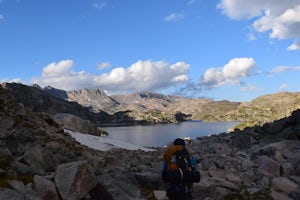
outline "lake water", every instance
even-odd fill
[[[156,125],[123,126],[119,127],[102,127],[100,128],[108,132],[107,138],[126,142],[132,144],[144,146],[149,147],[161,147],[171,143],[174,139],[179,138],[190,137],[191,139],[195,139],[198,137],[205,136],[222,133],[224,132],[228,132],[228,129],[234,127],[239,122],[212,122],[190,121],[180,123],[176,124]]]

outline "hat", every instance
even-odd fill
[[[181,145],[185,146],[185,141],[183,139],[179,138],[178,138],[174,140],[173,144],[176,145]]]

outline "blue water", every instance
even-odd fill
[[[212,122],[190,121],[176,124],[158,125],[145,125],[135,126],[113,127],[102,127],[100,128],[108,132],[107,138],[113,139],[126,142],[132,144],[144,146],[149,147],[161,147],[170,144],[174,139],[179,138],[190,137],[191,139],[195,139],[198,137],[205,136],[222,133],[224,132],[228,132],[228,129],[234,127],[239,122]]]

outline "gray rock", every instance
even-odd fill
[[[269,195],[271,195],[271,199],[276,200],[294,200],[290,198],[284,193],[283,193],[273,190],[271,190],[271,194]]]
[[[241,184],[241,179],[237,176],[233,174],[226,174],[225,177],[226,180],[233,183],[238,185]]]
[[[55,172],[54,178],[56,186],[61,196],[64,200],[75,200],[83,198],[89,191],[93,189],[96,185],[97,184],[95,175],[92,171],[91,168],[87,162],[80,161],[59,165],[57,170]]]
[[[46,149],[38,147],[32,147],[26,151],[24,155],[24,159],[29,165],[38,169],[41,169],[47,172],[48,171],[53,171],[56,169],[57,165],[57,161],[56,161],[52,152]]]
[[[0,166],[7,166],[10,161],[12,161],[14,158],[10,151],[9,150],[9,149],[1,147],[0,148]],[[1,133],[1,128],[0,131]]]
[[[260,148],[253,152],[253,155],[256,156],[266,155],[267,156],[271,156],[273,157],[277,151],[281,152],[282,153],[288,153],[289,151],[289,146],[288,142],[282,141],[281,142],[273,143],[266,145]]]
[[[273,190],[278,191],[286,193],[292,192],[294,190],[298,187],[298,185],[289,179],[285,177],[277,177],[273,178],[271,183],[272,189],[275,189]]]
[[[21,193],[20,193],[14,190],[6,188],[1,188],[0,186],[0,199],[3,200],[25,200],[24,194],[23,196]]]
[[[158,190],[154,190],[154,192],[153,192],[156,199],[159,200],[168,200],[168,197],[166,195],[166,191]]]
[[[285,176],[294,175],[295,173],[295,171],[292,164],[288,162],[286,162],[281,165],[282,171],[282,175]]]
[[[3,117],[1,113],[0,114],[0,119],[1,117],[0,124],[0,139],[2,139],[7,138],[10,134],[11,136],[11,130],[13,126],[14,122],[14,120],[10,117],[4,116]]]
[[[97,177],[97,182],[103,186],[112,196],[114,200],[122,200],[126,199],[127,200],[142,199],[140,189],[138,184],[135,178],[135,174],[122,171],[118,172],[116,172],[109,174],[105,174],[98,176]]]
[[[36,175],[34,176],[33,185],[33,189],[35,192],[37,196],[40,200],[50,200],[48,199],[55,200],[59,200],[59,195],[56,188],[54,183],[40,176]]]
[[[8,182],[12,188],[22,194],[26,193],[25,192],[25,187],[23,182],[15,180],[8,180]]]
[[[280,166],[277,162],[266,156],[260,156],[257,160],[259,166],[258,169],[259,170],[265,174],[273,176],[280,176]]]
[[[54,116],[54,120],[58,123],[62,125],[64,128],[72,131],[84,133],[99,136],[105,136],[108,134],[104,131],[102,131],[98,129],[96,125],[95,125],[91,122],[89,120],[83,119],[77,116],[71,114],[65,113],[61,113]]]

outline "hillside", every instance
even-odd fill
[[[293,93],[289,92],[281,92],[277,93],[271,94],[259,97],[248,103],[242,103],[233,114],[235,115],[237,120],[245,122],[239,126],[242,127],[251,126],[255,124],[257,125],[261,125],[266,122],[271,122],[278,119],[289,116],[292,111],[300,108],[300,92]]]

